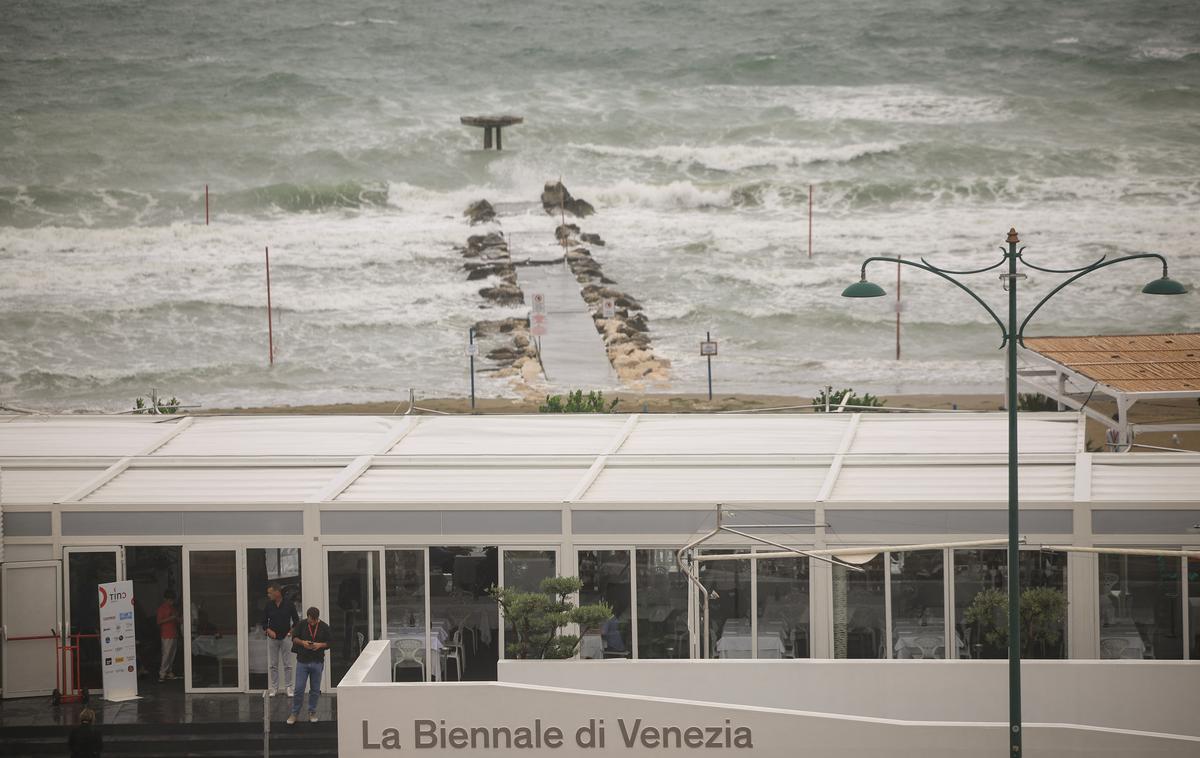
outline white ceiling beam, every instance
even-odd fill
[[[365,455],[357,458],[340,471],[337,475],[333,477],[327,485],[307,499],[307,503],[317,503],[326,502],[334,499],[344,491],[370,467],[374,456]]]
[[[194,423],[195,418],[191,416],[187,416],[173,423],[160,421],[155,423],[167,423],[170,427],[164,435],[140,450],[133,455],[137,457],[149,456],[186,430]]]
[[[133,461],[132,457],[126,456],[117,461],[98,475],[56,502],[60,504],[78,502],[100,488],[125,471]]]
[[[847,454],[853,444],[863,413],[852,414],[851,419],[844,432],[837,451],[815,500],[819,502],[825,502],[831,495],[845,460]]]
[[[640,414],[631,414],[626,422],[610,442],[604,451],[596,458],[564,501],[569,504],[581,500],[594,483],[606,465],[609,456],[617,453],[632,433],[640,418]]]

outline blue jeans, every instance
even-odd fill
[[[310,712],[316,711],[320,695],[320,686],[323,673],[324,661],[309,663],[296,661],[294,692],[291,709],[291,714],[299,714],[307,681],[309,690],[308,707]]]

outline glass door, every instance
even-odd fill
[[[304,604],[301,577],[301,549],[296,547],[246,547],[245,552],[246,559],[245,586],[246,617],[244,626],[247,638],[248,690],[259,691],[270,688],[283,692],[290,691],[294,682],[294,660],[290,643],[278,634],[285,626],[304,618],[306,608]],[[274,630],[281,643],[273,644],[264,627],[267,623],[268,608],[275,623],[280,629]]]
[[[239,577],[240,551],[233,549],[184,549],[184,600],[181,612],[184,622],[184,638],[185,686],[188,691],[240,692],[242,680],[242,649],[245,603]]]
[[[440,664],[442,680],[492,681],[496,680],[500,630],[496,601],[488,593],[488,589],[499,582],[499,549],[495,546],[431,546],[428,550],[428,604],[432,628],[448,629],[449,641],[444,646]]]
[[[557,549],[537,549],[503,548],[500,571],[500,585],[525,592],[537,592],[543,579],[557,577]],[[500,618],[500,658],[511,657],[506,654],[506,648],[509,643],[515,642],[514,631]]]
[[[330,654],[330,681],[334,688],[352,665],[368,642],[383,638],[382,629],[386,628],[386,608],[381,602],[383,551],[380,547],[356,548],[327,548],[326,553],[326,594],[331,607],[322,614],[330,627],[333,639]]]
[[[114,546],[98,547],[64,547],[65,585],[67,589],[65,601],[65,625],[69,642],[78,642],[80,681],[77,686],[91,690],[103,690],[101,649],[99,637],[100,623],[98,584],[119,581],[124,578],[124,563],[121,548]]]
[[[386,549],[384,557],[385,610],[387,638],[391,641],[392,681],[428,681],[442,678],[451,631],[443,619],[431,627],[428,622],[426,582],[427,570],[425,549]]]

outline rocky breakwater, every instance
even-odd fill
[[[475,335],[482,356],[494,365],[482,368],[482,372],[492,372],[494,376],[515,378],[519,385],[532,385],[538,381],[542,372],[529,332],[528,318],[511,316],[506,318],[478,321],[475,325]],[[524,294],[519,287],[507,240],[498,232],[469,236],[466,246],[458,249],[464,260],[463,268],[466,272],[468,281],[487,281],[478,292],[485,303],[481,306],[521,307],[524,303]]]
[[[653,352],[649,323],[642,304],[606,276],[589,248],[606,246],[599,234],[585,232],[575,223],[558,224],[554,235],[564,251],[566,263],[580,286],[580,295],[589,308],[597,331],[601,337],[609,360],[621,382],[634,390],[667,383],[670,377],[670,361]],[[501,378],[510,378],[519,392],[532,394],[544,391],[543,370],[530,332],[528,316],[512,317],[480,321],[474,325],[481,355],[494,364],[481,370]],[[526,298],[518,284],[516,265],[561,265],[563,258],[513,262],[506,237],[498,231],[469,236],[466,246],[459,249],[468,280],[487,282],[478,292],[485,302],[481,307],[526,307]],[[586,201],[575,197],[559,182],[546,182],[541,200],[547,215],[569,215],[578,220],[594,214],[596,209]],[[496,222],[493,208],[485,199],[472,204],[463,214],[472,225]],[[611,301],[611,311],[605,308],[606,301]]]
[[[567,264],[581,287],[581,295],[590,308],[597,330],[603,339],[609,360],[622,383],[637,389],[668,383],[670,376],[670,361],[656,354],[652,348],[649,323],[643,307],[635,298],[616,287],[617,283],[603,274],[601,263],[594,258],[588,246],[603,247],[607,244],[598,234],[583,232],[578,224],[563,222],[556,227],[555,236],[564,249]],[[587,201],[574,197],[561,182],[546,182],[541,198],[546,214],[571,215],[580,219],[593,215],[596,209]],[[605,301],[611,301],[611,315],[606,316]]]

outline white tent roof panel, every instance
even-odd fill
[[[83,418],[75,417],[30,417],[0,425],[0,457],[119,457],[137,454],[165,436],[171,429],[170,423],[162,424],[150,422],[150,418],[108,417]]]
[[[1006,465],[874,466],[848,466],[842,469],[830,499],[836,501],[874,502],[887,501],[1006,501],[1008,496],[1008,471]],[[1026,465],[1020,467],[1018,483],[1020,499],[1030,501],[1071,501],[1074,495],[1074,467],[1063,465],[1032,466]]]
[[[905,415],[863,414],[849,454],[1006,454],[1008,449],[1007,414],[931,415],[918,419]],[[1078,431],[1076,415],[1043,414],[1033,417],[1023,413],[1018,422],[1019,445],[1022,453],[1074,452]]]
[[[42,504],[55,502],[67,496],[86,483],[96,478],[104,469],[100,468],[85,469],[65,468],[24,468],[8,467],[0,470],[0,504]]]
[[[1143,464],[1139,465],[1124,462],[1119,465],[1106,465],[1095,462],[1092,467],[1092,500],[1137,502],[1146,501],[1200,501],[1200,456],[1187,456],[1192,459],[1192,465]]]
[[[775,454],[816,453],[828,455],[835,451],[852,417],[847,414],[805,416],[805,423],[796,423],[796,416],[739,416],[735,415],[643,416],[619,450],[620,455],[668,455]]]
[[[326,486],[343,469],[328,467],[289,466],[284,467],[193,468],[183,467],[130,468],[82,499],[82,503],[213,503],[220,502],[243,503],[303,502]]]
[[[390,450],[389,454],[418,456],[427,455],[573,455],[594,456],[603,452],[625,424],[625,416],[563,414],[565,415],[519,416],[420,417],[420,423]]]
[[[337,501],[378,502],[454,502],[458,501],[521,502],[563,502],[586,472],[589,466],[533,467],[514,463],[506,466],[478,467],[462,467],[379,466],[368,470],[337,497]]]
[[[582,499],[586,501],[613,502],[643,502],[648,504],[667,501],[716,502],[811,501],[815,499],[828,472],[828,466],[739,466],[735,464],[684,466],[617,466],[610,464],[598,477]]]
[[[402,419],[391,421],[377,417],[343,416],[311,417],[285,417],[274,416],[259,418],[250,417],[232,418],[197,418],[193,425],[155,451],[156,456],[273,456],[306,455],[314,456],[359,455],[369,451],[374,452],[385,442]]]

